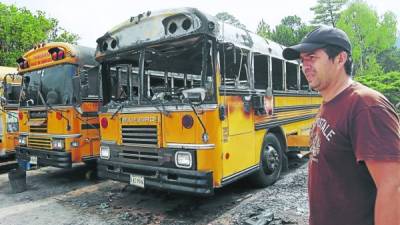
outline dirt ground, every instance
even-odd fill
[[[9,183],[7,173],[0,174],[0,225],[57,224],[97,225],[106,224],[132,224],[136,225],[149,224],[181,225],[220,224],[296,224],[303,225],[307,224],[308,210],[307,200],[306,179],[307,173],[305,160],[298,160],[291,163],[291,167],[278,182],[271,186],[263,189],[254,189],[244,180],[235,183],[226,187],[216,190],[215,195],[211,197],[198,197],[137,188],[113,181],[93,179],[88,178],[91,170],[82,165],[76,166],[71,169],[42,168],[27,172],[27,180],[28,190],[17,194],[13,194]]]

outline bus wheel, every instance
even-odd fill
[[[284,158],[282,148],[279,140],[274,134],[270,133],[265,136],[260,156],[260,164],[259,162],[260,167],[258,171],[253,175],[252,179],[254,183],[257,187],[265,187],[275,183],[278,179],[282,170]]]

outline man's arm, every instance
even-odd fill
[[[375,225],[400,225],[400,161],[379,161],[367,160],[366,164],[370,173],[371,174],[377,188],[377,196],[375,206]]]

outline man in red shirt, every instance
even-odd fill
[[[303,66],[303,70],[311,88],[319,92],[323,100],[310,134],[310,147],[311,155],[309,165],[309,187],[310,225],[400,225],[400,130],[399,119],[392,104],[380,93],[352,80],[351,75],[352,65],[350,41],[346,33],[339,29],[325,26],[321,26],[310,33],[297,45],[284,49],[283,55],[287,60],[301,59]]]

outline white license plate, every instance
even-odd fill
[[[30,159],[30,164],[38,165],[37,164],[37,156],[31,156]]]
[[[130,178],[130,184],[138,187],[144,188],[144,178],[143,176],[133,175],[131,173]]]

